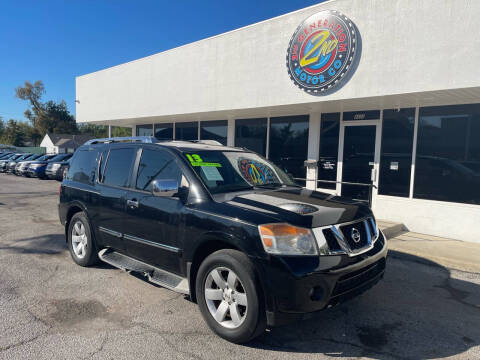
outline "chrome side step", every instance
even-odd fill
[[[98,254],[99,258],[103,261],[113,266],[128,272],[133,272],[143,274],[150,282],[177,292],[189,295],[189,288],[187,279],[145,263],[110,249],[102,249]]]

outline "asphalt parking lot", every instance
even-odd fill
[[[143,281],[107,265],[85,268],[75,265],[69,255],[57,213],[58,182],[24,178],[0,173],[0,359],[191,359],[315,359],[319,358],[420,359],[443,358],[480,359],[480,275],[450,270],[414,257],[406,258],[397,253],[391,253],[385,278],[379,285],[355,300],[317,314],[310,320],[269,331],[252,343],[245,345],[230,344],[213,334],[205,324],[196,306],[181,295]]]

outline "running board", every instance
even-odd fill
[[[102,249],[98,254],[99,258],[103,261],[113,266],[128,272],[133,272],[143,274],[150,282],[177,292],[189,295],[189,288],[187,279],[145,263],[110,249]]]

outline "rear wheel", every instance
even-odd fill
[[[69,224],[68,233],[68,247],[73,260],[80,266],[89,266],[98,262],[98,257],[95,246],[93,241],[92,234],[87,217],[82,211],[78,213],[74,214]]]
[[[198,272],[196,282],[196,291],[198,303],[203,317],[211,329],[220,336],[233,343],[246,343],[265,331],[266,323],[265,312],[259,284],[255,274],[253,265],[245,254],[237,250],[225,249],[216,252],[207,257],[201,265]]]

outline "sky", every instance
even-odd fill
[[[0,115],[5,119],[25,120],[23,113],[28,107],[27,102],[14,98],[14,89],[27,81],[43,80],[46,90],[44,100],[66,101],[70,111],[75,114],[75,77],[150,55],[261,21],[321,2],[321,0],[252,0],[232,1],[206,0],[202,1],[120,0],[0,0]]]

